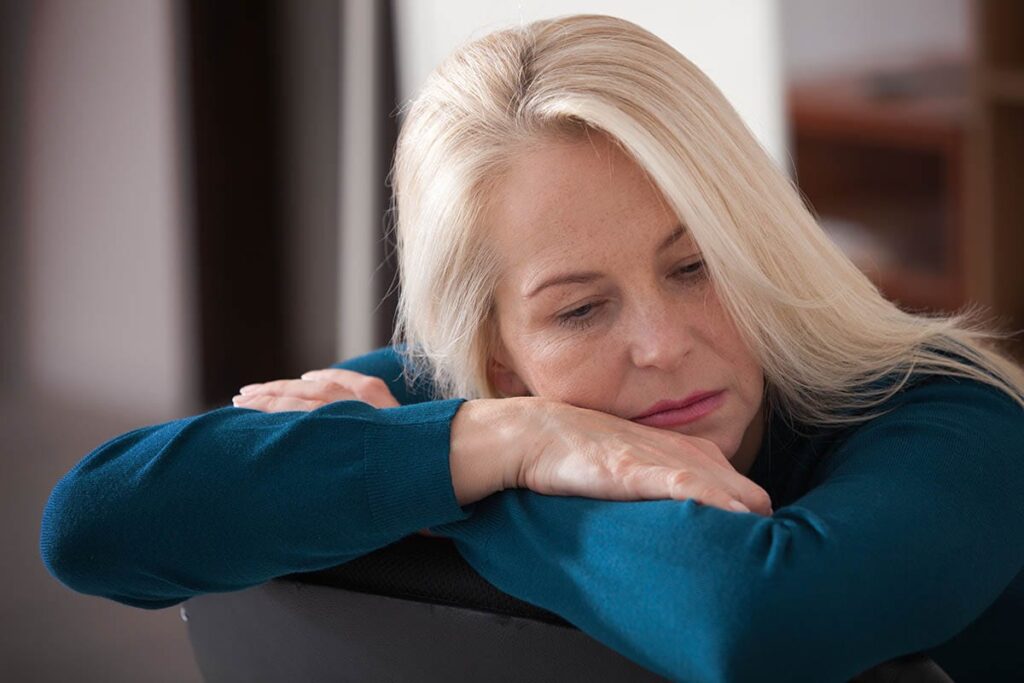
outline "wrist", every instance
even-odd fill
[[[501,490],[518,487],[522,469],[533,451],[531,432],[528,426],[529,417],[542,399],[531,397],[512,397],[496,399],[476,399],[465,401],[452,419],[450,455],[453,487],[460,505],[467,505]]]

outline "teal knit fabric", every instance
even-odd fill
[[[450,538],[475,571],[507,593],[557,613],[595,638],[662,676],[681,681],[845,681],[880,662],[911,652],[926,652],[958,683],[1024,681],[1024,410],[1009,397],[982,383],[930,375],[907,387],[884,407],[890,412],[854,429],[808,429],[773,417],[750,476],[773,496],[774,516],[724,511],[689,500],[617,501],[543,495],[524,489],[505,490],[466,507],[458,506],[451,483],[448,455],[451,420],[463,399],[431,400],[430,386],[406,387],[396,349],[386,348],[334,365],[384,378],[402,407],[378,410],[357,401],[338,401],[311,412],[265,413],[232,406],[132,431],[100,444],[55,485],[43,514],[39,550],[50,573],[73,590],[148,609],[166,608],[199,593],[241,590],[278,576],[330,567],[380,548],[424,527]]]

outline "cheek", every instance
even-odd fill
[[[734,333],[726,338],[719,338],[717,347],[724,361],[732,370],[741,394],[746,402],[755,409],[759,406],[762,398],[764,385],[763,371],[757,359],[749,350],[738,333]]]
[[[740,372],[739,381],[742,387],[741,391],[751,413],[755,413],[760,407],[763,399],[764,389],[763,373],[760,367],[755,364],[751,364],[744,367]]]
[[[525,343],[520,354],[522,371],[525,379],[535,395],[562,401],[580,407],[595,409],[603,409],[620,389],[622,381],[621,372],[610,359],[602,355],[602,351],[607,354],[607,345],[594,345],[578,339]]]
[[[708,329],[712,331],[708,339],[710,347],[718,354],[727,367],[731,368],[739,389],[745,401],[756,407],[760,404],[763,391],[763,371],[757,359],[751,352],[712,289],[707,301],[708,318],[705,323]]]

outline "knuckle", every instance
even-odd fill
[[[347,386],[335,382],[324,380],[326,381],[318,381],[315,385],[315,390],[317,395],[333,398],[335,400],[339,400],[342,398],[351,396],[352,392]]]
[[[692,488],[695,482],[695,477],[694,473],[688,470],[677,470],[670,475],[669,482],[672,487],[676,489],[687,489]]]
[[[339,400],[336,396],[341,393],[345,392],[346,388],[334,382],[324,379],[307,379],[297,392],[293,394],[299,398],[310,400]]]
[[[604,460],[604,464],[606,469],[613,478],[620,479],[630,476],[631,472],[636,469],[636,460],[624,449],[618,448],[608,453]]]
[[[383,395],[391,393],[388,386],[381,378],[375,377],[369,377],[364,384],[365,390],[375,395]]]
[[[681,486],[688,486],[693,483],[695,476],[690,470],[677,470],[672,473],[671,480],[674,485]]]

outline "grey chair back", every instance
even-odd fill
[[[289,575],[242,591],[206,594],[188,600],[181,607],[197,662],[207,683],[387,681],[433,683],[591,680],[612,683],[645,683],[665,680],[595,640],[555,614],[505,594],[487,582],[466,563],[449,539],[413,536],[347,563],[323,571]],[[850,683],[949,683],[949,679],[935,663],[922,656],[911,655],[876,666]]]

